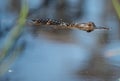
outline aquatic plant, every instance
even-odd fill
[[[13,56],[8,58],[9,59],[5,59],[8,55],[10,51],[14,46],[14,44],[15,44],[22,33],[26,20],[26,19],[28,12],[28,4],[27,0],[22,0],[21,3],[22,1],[20,15],[16,26],[14,27],[13,28],[10,33],[9,33],[7,37],[8,37],[5,41],[2,47],[0,54],[0,76],[4,75],[7,71],[12,63],[13,63],[16,58],[17,58],[18,54],[17,53],[19,52],[15,52],[15,54],[13,51]],[[3,61],[6,60],[5,62]]]

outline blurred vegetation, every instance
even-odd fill
[[[5,41],[3,46],[2,47],[0,54],[0,75],[3,75],[6,71],[7,73],[7,71],[9,67],[14,61],[17,57],[19,55],[17,53],[21,52],[19,51],[19,47],[17,50],[13,50],[16,52],[13,52],[13,54],[9,56],[12,56],[6,60],[6,58],[7,57],[9,53],[12,49],[20,36],[22,33],[24,27],[25,21],[26,23],[26,19],[28,12],[28,4],[27,0],[23,0],[21,5],[21,9],[19,18],[16,26],[14,27],[13,28],[9,34],[7,39]],[[6,61],[4,62],[5,59]]]
[[[118,0],[112,0],[113,5],[118,16],[120,19],[120,4]]]

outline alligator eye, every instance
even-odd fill
[[[92,26],[94,24],[92,23],[88,23],[88,26]]]

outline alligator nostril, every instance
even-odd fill
[[[37,20],[33,19],[31,20],[34,22]]]

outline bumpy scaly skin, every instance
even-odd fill
[[[75,28],[88,32],[90,32],[96,29],[109,29],[105,27],[101,27],[97,28],[95,24],[92,22],[85,23],[75,24],[71,23],[73,24],[64,22],[61,20],[47,19],[34,19],[33,21],[32,19],[32,24],[35,26],[39,26],[43,25],[50,26],[54,27],[54,28],[59,30],[60,29],[71,29]]]

